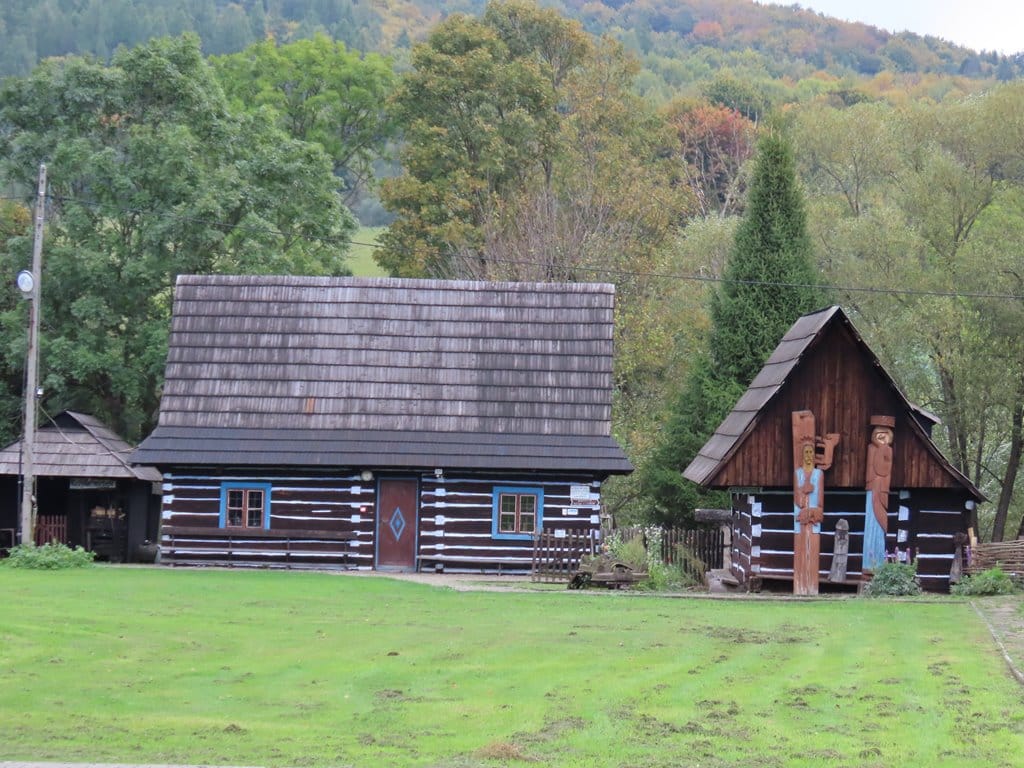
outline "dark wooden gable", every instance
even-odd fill
[[[165,382],[157,430],[142,445],[134,460],[155,463],[324,464],[594,469],[626,473],[632,468],[610,434],[614,287],[606,284],[533,284],[427,280],[245,276],[181,276],[177,284]]]
[[[798,319],[738,403],[683,475],[708,487],[788,487],[792,484],[791,413],[802,409],[814,412],[818,433],[835,432],[841,436],[828,477],[829,488],[864,488],[866,452],[870,437],[870,417],[876,413],[896,416],[892,488],[924,488],[963,489],[980,501],[982,494],[944,458],[923,427],[921,413],[907,401],[839,307],[833,307]]]

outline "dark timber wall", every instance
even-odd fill
[[[377,479],[365,483],[356,473],[318,474],[307,472],[260,474],[237,469],[214,474],[204,470],[165,473],[162,516],[161,561],[170,564],[373,569],[376,549]],[[418,568],[502,572],[529,570],[532,551],[532,540],[495,538],[492,534],[493,496],[495,487],[539,488],[544,492],[543,523],[546,530],[579,529],[599,530],[599,496],[601,483],[594,475],[470,473],[436,476],[433,472],[419,472]],[[220,528],[222,483],[266,483],[271,486],[269,531]],[[581,501],[579,490],[586,485],[590,498]]]
[[[892,492],[890,500],[886,551],[896,553],[905,562],[915,563],[923,588],[930,591],[948,591],[954,549],[953,534],[966,529],[969,512],[967,495],[929,489]],[[732,570],[737,579],[746,584],[756,580],[793,580],[793,499],[791,489],[780,489],[775,491],[735,494],[733,501],[735,514]],[[861,490],[826,489],[824,520],[821,527],[821,555],[819,572],[822,584],[826,584],[831,566],[836,522],[845,518],[851,527],[847,574],[848,581],[860,579],[863,544],[865,493]]]

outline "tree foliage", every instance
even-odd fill
[[[715,215],[724,216],[738,213],[745,194],[745,180],[742,170],[753,151],[756,134],[756,124],[732,108],[699,102],[695,103],[675,102],[665,109],[665,117],[676,132],[679,140],[680,164],[688,185],[698,203],[700,216]]]
[[[841,111],[811,110],[798,115],[797,129],[812,149],[803,159],[808,184],[820,193],[814,200],[812,221],[828,276],[839,288],[840,299],[856,313],[858,325],[910,397],[942,419],[934,435],[955,466],[992,498],[994,505],[981,511],[979,533],[1000,541],[1021,518],[1019,467],[1024,449],[1024,348],[1019,330],[1024,320],[1020,257],[1015,245],[1024,234],[1024,122],[1024,87],[1010,83],[977,98],[934,105],[860,105]]]
[[[704,493],[680,475],[748,386],[792,323],[801,315],[825,305],[826,298],[816,277],[802,194],[798,186],[791,146],[780,134],[770,133],[759,142],[745,213],[739,223],[720,287],[711,295],[707,352],[693,359],[683,388],[679,391],[657,445],[641,469],[641,486],[652,504],[654,520],[666,524],[691,524],[696,506],[719,506],[725,502],[721,495]]]
[[[379,46],[384,25],[379,10],[366,0],[271,0],[227,2],[220,0],[21,0],[0,5],[0,75],[27,75],[41,59],[79,54],[106,60],[121,47],[131,47],[146,43],[153,38],[193,33],[200,38],[206,54],[235,53],[254,43],[269,38],[285,42],[325,34],[342,43],[365,51]]]
[[[271,40],[259,42],[239,53],[211,59],[219,79],[234,109],[248,112],[264,107],[273,110],[278,126],[294,138],[319,144],[333,160],[335,173],[344,179],[347,196],[372,181],[372,162],[380,157],[395,131],[384,107],[395,79],[391,62],[376,54],[361,55],[347,50],[343,44],[319,34],[312,39],[280,45]]]
[[[155,418],[164,364],[172,288],[176,274],[222,272],[345,273],[344,256],[354,222],[341,205],[330,162],[319,146],[289,138],[262,113],[240,114],[231,111],[194,37],[185,36],[119,52],[110,66],[79,58],[47,61],[26,78],[9,80],[0,92],[0,172],[6,184],[32,190],[39,163],[47,162],[50,192],[43,278],[41,371],[47,411],[70,407],[97,415],[131,440],[139,437]],[[8,388],[0,399],[7,401],[21,395],[11,384],[23,364],[24,306],[13,306],[3,314],[2,366]],[[8,240],[3,255],[7,275],[28,263],[31,232]]]
[[[433,30],[426,43],[413,48],[412,71],[404,77],[395,94],[395,116],[404,127],[406,146],[402,154],[404,175],[384,183],[382,200],[400,216],[383,239],[385,247],[379,258],[381,265],[398,275],[445,274],[459,249],[479,250],[484,242],[483,227],[498,201],[521,191],[538,173],[549,175],[559,121],[555,85],[586,42],[581,32],[552,11],[541,11],[527,2],[495,3],[483,20],[461,15],[452,16]],[[553,41],[561,53],[530,47]],[[546,32],[537,31],[543,24],[551,28]]]

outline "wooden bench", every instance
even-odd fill
[[[330,531],[305,530],[230,529],[184,526],[164,526],[161,531],[161,552],[167,555],[171,565],[205,565],[229,567],[277,567],[289,569],[299,567],[316,568],[316,551],[300,545],[327,542],[341,542],[345,545],[337,551],[326,551],[327,557],[340,557],[342,568],[350,568],[351,542],[358,538],[355,534]],[[281,550],[260,548],[259,544],[276,543],[284,546]]]

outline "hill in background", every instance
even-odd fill
[[[937,38],[904,32],[895,34],[868,25],[842,21],[800,8],[762,5],[746,0],[563,0],[545,3],[578,20],[593,34],[607,34],[620,40],[644,63],[639,88],[655,98],[667,99],[725,71],[752,81],[782,81],[792,86],[812,78],[859,81],[886,74],[1010,80],[1024,74],[1024,53],[1006,57],[994,52],[977,52]],[[0,75],[26,75],[41,58],[71,54],[90,55],[105,59],[119,46],[133,46],[156,36],[198,32],[208,55],[234,52],[268,36],[286,43],[322,32],[356,50],[392,53],[402,62],[405,50],[445,15],[457,12],[481,13],[485,0],[52,0],[22,0],[0,6]]]

